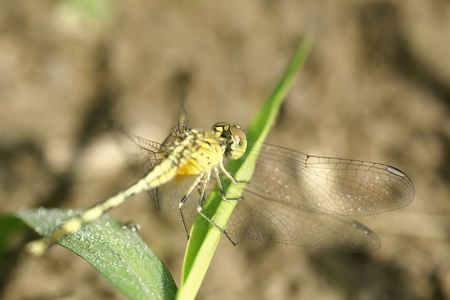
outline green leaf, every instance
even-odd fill
[[[162,262],[148,247],[135,230],[126,226],[109,215],[105,214],[98,219],[83,226],[80,230],[61,239],[58,243],[82,257],[98,270],[114,285],[130,299],[174,299],[177,288],[170,273]],[[40,234],[44,236],[48,234],[67,220],[82,213],[82,210],[60,209],[41,209],[20,210],[15,215]]]
[[[186,251],[177,299],[194,299],[197,294],[210,263],[222,233],[216,228],[212,226],[204,226],[205,220],[199,215],[191,229],[191,236]],[[286,96],[294,80],[296,74],[298,73],[306,59],[313,43],[306,37],[300,45],[285,73],[280,81],[261,109],[254,118],[248,130],[248,139],[259,142],[263,142],[276,118],[282,102]],[[205,203],[204,210],[210,215],[214,215],[214,220],[221,228],[225,228],[226,223],[238,201],[223,201],[219,190],[216,188],[211,193]],[[250,146],[247,150],[247,154],[253,152],[252,155],[248,155],[244,161],[231,161],[227,166],[227,170],[235,176],[238,180],[248,182],[252,176],[255,166],[258,149]],[[226,194],[236,197],[242,194],[245,184],[232,185],[224,186]]]

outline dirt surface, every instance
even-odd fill
[[[197,299],[450,299],[450,59],[450,2],[445,0],[373,1],[104,1],[105,7],[96,14],[64,1],[15,1],[3,2],[0,8],[0,214],[11,213],[23,207],[87,207],[113,194],[132,183],[135,175],[128,171],[126,160],[114,140],[103,128],[107,119],[114,119],[140,136],[160,142],[176,123],[179,94],[185,91],[191,126],[207,129],[217,121],[237,122],[245,127],[275,85],[303,36],[310,35],[315,42],[312,52],[284,105],[279,120],[269,138],[269,142],[311,154],[376,161],[396,166],[411,177],[417,190],[414,202],[405,209],[358,220],[378,232],[383,248],[372,254],[335,253],[242,240],[234,248],[225,238],[221,242]],[[123,295],[86,262],[60,246],[54,246],[41,258],[32,258],[23,251],[24,244],[35,236],[30,233],[16,237],[7,250],[7,263],[1,274],[0,299],[125,299]],[[168,267],[178,283],[187,238],[179,219],[174,213],[160,214],[143,194],[111,212],[122,221],[134,220],[141,225],[141,235]]]

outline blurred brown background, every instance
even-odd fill
[[[405,209],[359,220],[377,232],[383,247],[373,254],[332,253],[294,247],[241,240],[236,248],[223,238],[197,298],[206,299],[450,299],[450,22],[450,2],[445,0],[373,1],[106,1],[15,1],[0,3],[0,214],[11,213],[22,207],[87,207],[131,184],[136,177],[128,170],[126,159],[113,138],[104,129],[106,120],[114,119],[140,136],[161,142],[176,123],[179,95],[185,90],[191,126],[207,129],[217,121],[237,122],[245,127],[279,79],[302,37],[307,34],[316,40],[311,55],[284,104],[279,120],[269,138],[270,142],[311,154],[376,161],[396,166],[408,174],[416,186],[416,196],[413,203]],[[33,258],[24,253],[22,246],[35,235],[28,233],[14,239],[8,249],[7,263],[0,276],[0,299],[124,299],[123,295],[86,262],[59,246],[54,246],[41,258]],[[133,220],[141,225],[140,233],[171,271],[178,283],[186,242],[185,233],[178,217],[172,213],[158,213],[146,196],[142,194],[111,213],[123,221]]]

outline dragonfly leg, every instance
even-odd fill
[[[235,184],[240,184],[247,183],[249,182],[243,181],[238,181],[231,173],[227,171],[223,164],[223,161],[222,161],[219,163],[220,169],[226,176],[228,178]]]
[[[197,208],[198,213],[211,224],[224,234],[231,243],[236,247],[237,243],[233,241],[225,230],[217,224],[210,218],[203,213],[203,206],[205,201],[206,191],[208,184],[210,180],[210,172],[208,172],[205,179],[202,184],[201,196],[199,205]],[[217,168],[215,168],[216,174],[218,174],[218,172]],[[223,190],[222,186],[221,188],[221,192]],[[229,199],[223,199],[226,200],[231,200]],[[221,186],[221,183],[219,179],[220,184]]]
[[[222,197],[223,200],[230,201],[242,200],[243,198],[242,196],[238,197],[230,198],[232,197],[227,197],[227,196],[223,187],[223,184],[220,177],[219,170],[216,168],[214,168],[215,175],[217,180]],[[234,182],[237,184],[238,184],[243,182],[236,182],[238,181]],[[234,177],[231,176],[231,174],[230,173],[231,178],[233,178],[235,181]]]
[[[204,178],[204,177],[206,175],[202,174],[198,176],[192,185],[191,185],[182,198],[179,204],[179,210],[183,225],[187,235],[188,240],[190,238],[189,231],[187,227],[183,213],[183,207],[188,198],[194,189],[198,186],[200,186],[200,184]]]

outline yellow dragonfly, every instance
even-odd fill
[[[162,144],[144,139],[124,131],[125,136],[147,154],[150,167],[146,174],[131,186],[87,210],[80,216],[70,219],[49,235],[39,240],[30,242],[27,246],[28,251],[36,255],[41,255],[49,245],[63,237],[80,229],[82,225],[98,218],[108,210],[118,206],[134,195],[143,191],[153,191],[152,196],[158,208],[168,204],[181,215],[182,222],[189,238],[189,227],[198,213],[203,217],[206,225],[211,224],[223,233],[235,245],[229,234],[259,240],[323,249],[346,251],[374,251],[380,247],[380,240],[370,229],[348,217],[370,215],[397,209],[407,205],[414,199],[414,186],[406,174],[394,167],[384,164],[355,160],[314,156],[272,145],[248,140],[240,126],[221,122],[214,125],[210,132],[188,128],[188,117],[183,109],[178,124]],[[210,184],[211,174],[215,177],[224,201],[239,201],[225,229],[218,226],[203,208],[207,193],[214,184]],[[230,159],[235,160],[246,159],[248,144],[259,149],[254,173],[249,182],[240,182],[224,167],[224,160]],[[246,184],[243,197],[230,197],[223,189],[223,180],[229,180],[233,184]]]

